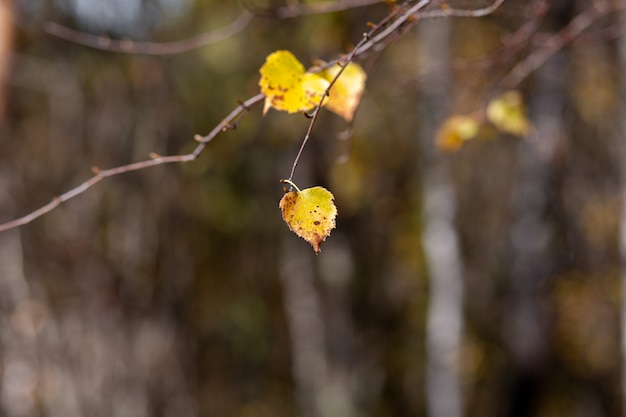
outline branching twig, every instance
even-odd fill
[[[158,56],[174,55],[184,53],[210,44],[219,42],[243,31],[256,16],[274,17],[284,19],[317,14],[325,14],[358,7],[362,7],[384,2],[384,0],[346,0],[337,2],[316,3],[309,5],[299,5],[295,7],[283,7],[270,11],[261,11],[248,7],[239,15],[235,21],[224,27],[216,30],[199,34],[183,40],[167,42],[148,42],[114,39],[104,36],[99,36],[76,30],[54,22],[46,22],[43,27],[44,32],[64,40],[104,51],[131,54],[138,54]]]
[[[26,215],[12,221],[0,224],[0,232],[24,225],[34,220],[51,211],[57,207],[62,203],[71,199],[81,194],[104,179],[110,177],[155,166],[171,163],[176,163],[187,162],[195,160],[205,148],[208,142],[212,140],[221,132],[229,129],[233,127],[232,122],[245,114],[254,107],[262,102],[264,98],[264,94],[259,94],[242,103],[236,108],[219,124],[208,134],[205,136],[196,135],[196,139],[199,143],[191,153],[179,155],[161,156],[154,154],[151,155],[151,159],[103,170],[97,168],[93,168],[94,174],[91,178],[85,181],[76,187],[58,196],[53,198],[51,202],[40,208]]]
[[[200,34],[184,40],[169,42],[141,42],[129,40],[117,40],[106,37],[89,34],[52,22],[47,22],[42,29],[47,33],[70,42],[106,51],[130,54],[159,55],[160,56],[184,53],[212,43],[216,43],[232,36],[244,30],[254,17],[250,12],[244,10],[235,21],[224,27],[213,31]]]
[[[359,56],[372,49],[377,50],[382,44],[382,49],[389,44],[388,40],[394,38],[390,35],[401,33],[412,27],[420,20],[430,18],[435,18],[447,16],[470,17],[481,17],[492,13],[496,10],[503,4],[504,0],[496,0],[490,5],[484,8],[472,10],[444,9],[421,12],[429,4],[431,0],[421,0],[414,4],[408,3],[398,9],[377,25],[380,29],[380,33],[372,36],[358,48],[356,48],[355,57]],[[343,59],[341,58],[329,62],[325,67],[331,66]]]
[[[604,42],[616,39],[624,35],[626,31],[626,19],[622,19],[616,23],[606,27],[593,32],[594,33],[586,33],[582,34],[576,39],[571,42],[577,45],[591,45],[598,42]]]
[[[530,38],[536,34],[550,7],[550,0],[535,0],[531,8],[533,11],[532,17],[512,34],[503,41],[503,60],[508,61],[513,56],[518,53],[523,46],[527,45]]]
[[[592,45],[601,42],[611,41],[623,36],[626,31],[626,18],[622,15],[619,20],[610,25],[600,27],[594,30],[586,30],[586,31],[570,41],[569,44],[576,45]],[[551,37],[555,34],[551,33],[537,33],[532,40],[533,46],[543,47],[552,43]],[[614,8],[614,11],[619,11],[626,7],[623,6]]]
[[[385,2],[385,0],[343,0],[339,1],[331,1],[308,4],[300,4],[265,10],[255,8],[251,6],[245,5],[246,9],[258,16],[267,17],[272,17],[282,19],[292,18],[311,15],[331,13],[351,9],[368,6]]]
[[[454,17],[483,17],[491,14],[497,10],[502,4],[505,0],[495,0],[491,5],[484,8],[472,10],[456,9],[449,8],[447,7],[443,7],[439,10],[428,11],[420,14],[420,18],[424,19],[429,18]]]
[[[541,66],[552,56],[568,44],[572,42],[596,21],[610,12],[616,11],[624,8],[624,5],[611,4],[608,2],[604,1],[595,3],[587,9],[574,18],[570,23],[557,33],[553,35],[545,42],[544,46],[534,51],[518,64],[501,80],[500,84],[503,89],[508,89],[513,88],[518,85],[527,77]]]

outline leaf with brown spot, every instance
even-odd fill
[[[287,192],[280,201],[279,206],[282,212],[282,217],[292,231],[297,235],[303,238],[312,245],[317,254],[321,251],[321,243],[329,236],[331,231],[335,226],[335,220],[337,213],[333,194],[325,188],[318,186],[306,189],[300,191],[289,181],[284,181],[292,184],[296,189],[296,191]]]
[[[261,78],[259,84],[262,93],[266,96],[263,113],[265,114],[270,108],[291,113],[309,111],[319,104],[330,82],[319,75],[306,72],[304,67],[290,51],[282,50],[268,55],[264,64],[260,69]]]

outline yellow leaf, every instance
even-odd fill
[[[333,201],[334,197],[331,192],[321,186],[317,186],[308,189],[293,191],[288,192],[284,195],[279,204],[283,218],[291,230],[297,235],[303,238],[312,245],[317,254],[321,251],[320,247],[322,242],[329,236],[331,231],[335,226],[335,219],[337,214],[337,210]]]
[[[468,140],[470,140],[476,137],[479,131],[480,126],[479,122],[470,116],[458,115],[452,115],[445,120],[439,128],[436,135],[436,144],[439,149],[443,151],[454,151],[458,149]]]
[[[347,122],[351,121],[358,106],[365,87],[365,83],[367,76],[364,70],[357,64],[350,62],[333,85],[330,91],[328,101],[326,108],[331,111],[344,118]],[[324,78],[330,82],[334,79],[341,67],[337,64],[320,73]]]
[[[323,78],[316,74],[306,73],[304,67],[290,51],[277,51],[267,56],[265,63],[260,69],[261,78],[259,84],[262,93],[266,96],[264,108],[264,115],[270,107],[290,113],[307,111],[317,106],[322,98],[329,83]]]
[[[530,128],[521,94],[517,90],[513,90],[504,93],[490,101],[486,111],[487,119],[501,131],[507,133],[520,136],[525,136],[528,132]]]

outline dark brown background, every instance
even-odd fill
[[[536,14],[529,2],[507,1],[493,17],[425,21],[383,51],[372,70],[350,142],[336,139],[346,124],[332,113],[323,112],[294,179],[302,187],[322,184],[334,193],[339,212],[337,226],[318,256],[282,222],[278,208],[282,187],[309,121],[303,116],[253,110],[236,129],[220,135],[194,163],[157,167],[109,179],[27,226],[0,234],[0,416],[443,416],[619,416],[622,412],[621,294],[625,245],[618,232],[623,223],[624,101],[624,40],[607,29],[625,18],[617,12],[598,20],[581,40],[564,47],[520,85],[534,129],[525,141],[485,127],[480,137],[452,155],[433,151],[434,129],[449,114],[480,110],[507,72],[546,41],[540,35],[514,49],[501,48],[502,42]],[[242,10],[236,2],[199,0],[174,2],[152,0],[94,2],[21,0],[16,3],[14,25],[0,24],[2,30],[14,32],[3,89],[5,108],[0,133],[0,222],[25,214],[91,176],[91,166],[106,168],[146,159],[150,151],[165,155],[191,151],[194,133],[206,134],[240,101],[258,93],[258,70],[268,53],[288,48],[307,66],[316,58],[333,59],[359,40],[369,21],[378,21],[390,11],[386,4],[288,20],[256,18],[246,30],[224,41],[176,56],[154,57],[103,52],[54,38],[41,30],[47,20],[118,38],[159,41],[180,39],[229,24]],[[536,32],[555,33],[591,6],[592,1],[554,1]],[[450,352],[437,352],[438,337],[451,337]],[[463,413],[455,411],[453,393],[461,392]],[[435,313],[453,321],[429,327]],[[439,391],[434,382],[438,375],[450,378]],[[476,9],[487,2],[451,2]],[[349,152],[347,164],[335,160]],[[452,404],[450,414],[436,408]]]

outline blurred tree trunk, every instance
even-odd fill
[[[608,362],[599,361],[593,352],[599,348],[604,358],[612,357],[610,340],[614,337],[610,315],[599,306],[610,305],[609,296],[602,288],[611,285],[611,266],[615,261],[615,241],[610,236],[610,226],[603,230],[603,225],[616,215],[609,202],[618,182],[614,149],[622,139],[611,135],[610,108],[596,97],[611,83],[605,62],[611,62],[610,51],[602,44],[590,48],[575,45],[566,47],[553,56],[531,76],[528,83],[529,109],[533,127],[529,140],[518,144],[516,180],[512,192],[512,208],[513,220],[510,238],[512,254],[510,272],[509,295],[504,301],[506,310],[503,335],[511,356],[508,415],[512,417],[539,415],[559,403],[566,404],[564,409],[597,416],[616,415],[618,407],[611,383],[617,370]],[[594,7],[592,2],[554,1],[544,27],[557,34],[578,15]],[[556,393],[549,381],[559,377],[568,381]],[[580,397],[572,393],[586,386],[594,386]],[[585,303],[595,306],[585,312]]]
[[[510,276],[510,291],[506,305],[508,309],[504,323],[504,340],[508,343],[513,359],[513,375],[509,416],[530,415],[544,369],[548,345],[548,314],[542,306],[542,287],[545,283],[551,270],[552,259],[549,255],[550,227],[547,216],[553,160],[564,128],[562,124],[565,97],[564,82],[560,75],[565,71],[566,62],[560,54],[538,71],[535,85],[530,94],[531,119],[536,121],[534,130],[528,142],[518,142],[518,178],[512,191],[513,219],[510,238],[513,255]]]
[[[503,337],[512,355],[512,375],[508,415],[513,417],[534,415],[543,378],[548,371],[546,364],[549,353],[549,313],[542,302],[547,282],[554,271],[556,259],[550,253],[550,247],[555,237],[550,233],[554,221],[549,214],[549,201],[555,192],[553,183],[556,167],[556,153],[565,134],[564,120],[567,85],[564,76],[568,64],[566,52],[562,50],[537,71],[534,78],[534,85],[529,92],[530,117],[535,123],[528,142],[519,142],[517,153],[517,177],[512,190],[512,211],[513,215],[510,239],[512,253],[509,296],[505,301],[506,309],[503,331]],[[565,5],[568,10],[563,10],[550,20],[553,27],[558,32],[562,13],[572,13],[571,7]]]
[[[35,411],[33,401],[28,399],[36,384],[32,367],[37,354],[34,324],[28,317],[30,311],[26,312],[26,320],[18,320],[18,312],[29,310],[34,304],[30,304],[31,290],[24,273],[24,265],[22,257],[22,241],[18,229],[0,235],[0,321],[5,324],[0,327],[0,375],[0,410],[4,410],[7,416],[17,415],[24,412],[31,413]],[[13,47],[12,43],[14,31],[12,1],[5,0],[0,3],[0,133],[5,131],[3,126],[6,97],[6,88]],[[8,175],[0,175],[0,207],[9,207],[12,203],[6,192],[9,183]],[[0,141],[7,139],[7,135],[0,134]],[[0,174],[4,174],[5,169],[0,163]],[[19,384],[15,383],[16,378],[21,378]]]
[[[350,302],[347,291],[354,266],[354,262],[345,244],[331,240],[325,243],[324,250],[320,255],[313,255],[310,247],[290,234],[284,234],[283,248],[280,253],[280,276],[283,288],[284,310],[290,332],[292,372],[299,415],[309,417],[355,416],[356,408],[354,394],[359,388],[358,381],[354,378],[352,365],[355,361],[353,349],[352,336],[355,332],[350,317]]]
[[[325,415],[323,411],[323,396],[325,384],[327,377],[327,364],[325,326],[321,311],[320,298],[314,283],[314,276],[313,264],[308,249],[298,242],[293,242],[293,236],[288,235],[285,239],[281,253],[280,272],[284,292],[285,314],[287,319],[290,336],[291,346],[292,376],[294,381],[296,398],[298,402],[299,414],[305,417],[321,417]]]
[[[422,106],[420,110],[420,120],[419,137],[422,142],[423,226],[423,243],[430,282],[430,291],[426,331],[426,393],[428,416],[433,417],[461,417],[463,408],[461,388],[458,371],[459,355],[463,324],[463,281],[455,220],[456,197],[449,176],[446,160],[436,156],[433,151],[433,139],[436,128],[448,112],[448,99],[450,92],[450,70],[438,72],[437,80],[422,84]],[[419,60],[431,68],[450,68],[450,20],[423,21],[418,32],[420,49]]]
[[[620,183],[621,191],[620,248],[621,262],[621,335],[621,384],[622,406],[622,412],[626,417],[626,142],[624,137],[626,130],[626,82],[622,77],[620,86],[621,104],[620,112],[621,120],[620,131],[616,134],[618,141],[621,140],[620,152],[621,170],[621,179]],[[618,64],[622,74],[626,74],[626,37],[622,36],[618,44],[619,52],[619,57]]]
[[[3,0],[0,4],[0,121],[2,120],[4,112],[5,102],[5,93],[4,86],[5,86],[9,68],[11,61],[13,33],[14,29],[13,18],[13,11],[12,0]]]

